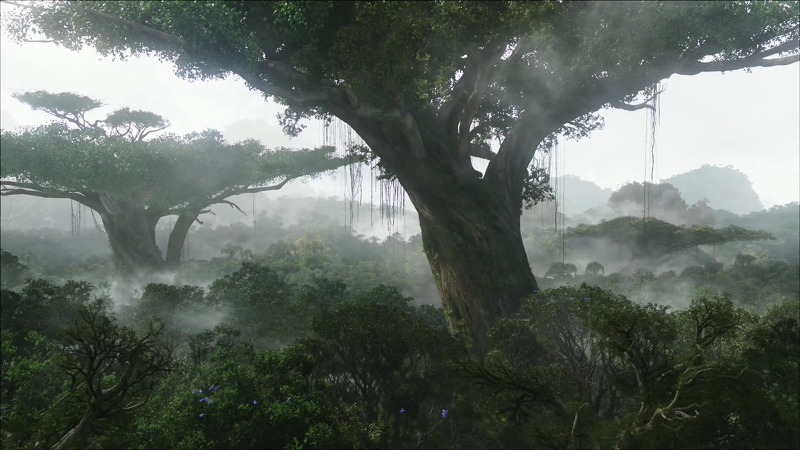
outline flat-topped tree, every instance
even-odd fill
[[[603,124],[596,111],[606,107],[640,110],[655,93],[656,83],[675,74],[685,75],[788,64],[798,61],[798,2],[305,2],[281,1],[171,2],[58,1],[31,4],[8,16],[7,28],[17,40],[45,38],[72,49],[92,46],[104,55],[154,54],[175,64],[177,75],[191,80],[239,75],[251,88],[288,105],[284,124],[291,133],[301,117],[337,117],[350,125],[367,144],[370,152],[402,185],[418,211],[424,244],[452,331],[465,330],[480,354],[487,346],[486,330],[499,318],[511,317],[519,310],[521,299],[538,287],[528,264],[519,227],[521,206],[540,190],[532,189],[536,172],[529,167],[536,150],[547,148],[557,135],[580,139]],[[472,156],[489,160],[484,176],[473,167]],[[488,145],[495,138],[500,142],[497,153]]]
[[[114,111],[103,120],[89,121],[84,114],[103,105],[99,101],[72,93],[53,94],[43,91],[19,94],[14,97],[34,108],[47,112],[61,120],[43,126],[26,128],[18,131],[2,131],[2,196],[26,195],[50,198],[64,198],[78,202],[99,213],[116,263],[123,273],[131,275],[147,272],[177,271],[180,267],[183,245],[191,225],[214,204],[224,203],[237,208],[228,198],[235,195],[281,189],[290,180],[314,175],[350,163],[347,158],[332,158],[333,147],[325,147],[314,150],[268,149],[253,139],[229,145],[214,129],[179,137],[173,134],[153,135],[170,125],[165,119],[154,113],[125,108]],[[155,229],[159,219],[171,215],[178,216],[170,233],[165,257],[156,245]]]
[[[649,217],[645,219],[627,216],[613,219],[594,225],[588,225],[582,224],[567,231],[566,236],[570,238],[586,238],[605,239],[619,245],[625,246],[631,250],[633,259],[657,259],[672,253],[684,251],[702,245],[721,245],[729,242],[746,241],[771,240],[775,239],[771,234],[758,230],[750,230],[733,225],[717,229],[706,226],[679,226],[654,218]]]

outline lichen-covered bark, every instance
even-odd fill
[[[499,194],[477,193],[471,189],[460,190],[455,186],[439,185],[437,189],[417,190],[409,193],[419,212],[423,243],[441,298],[451,332],[464,333],[472,339],[474,353],[483,354],[488,350],[487,332],[498,319],[512,317],[520,310],[521,300],[538,288],[529,266],[520,231],[519,206]]]

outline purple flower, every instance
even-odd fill
[[[589,300],[589,298],[583,298],[584,302],[586,300]]]
[[[208,388],[208,390],[212,390],[214,386],[213,384],[212,386]]]
[[[202,388],[201,390],[200,388],[199,393],[201,393],[202,395],[203,391]]]
[[[193,390],[191,391],[193,395],[194,394],[196,393],[196,390]]]
[[[213,399],[209,400],[208,399],[208,404],[209,404],[213,402]]]
[[[253,402],[254,405],[257,405],[257,401],[255,399]]]
[[[540,292],[537,290],[532,291],[535,293],[536,293]]]
[[[214,389],[216,392],[221,386],[221,385],[217,385]]]
[[[557,311],[553,310],[554,311],[550,311],[554,313]]]
[[[202,413],[202,415],[201,413],[199,417],[203,417],[205,414],[206,413]]]

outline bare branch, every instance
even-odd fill
[[[230,205],[231,207],[236,209],[243,214],[246,215],[246,214],[239,206],[232,202],[225,200],[220,200],[215,203],[222,203]]]

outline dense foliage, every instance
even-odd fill
[[[396,236],[380,241],[350,234],[330,216],[319,216],[287,226],[278,215],[261,215],[259,225],[277,240],[259,243],[251,228],[239,224],[195,231],[196,255],[209,258],[187,261],[185,279],[203,281],[204,286],[148,284],[130,298],[117,296],[112,310],[109,286],[62,280],[74,276],[108,281],[113,275],[107,255],[105,266],[77,265],[75,256],[62,255],[63,269],[43,264],[31,253],[21,259],[3,252],[3,280],[19,277],[14,290],[2,290],[3,365],[2,430],[4,447],[53,446],[68,435],[81,447],[236,448],[542,448],[546,447],[693,448],[790,447],[800,438],[797,422],[798,321],[800,269],[761,250],[737,256],[724,265],[703,251],[681,273],[641,269],[629,274],[611,272],[615,257],[581,265],[556,263],[542,280],[542,290],[526,300],[521,317],[500,322],[490,333],[491,349],[485,360],[470,354],[466,343],[448,334],[442,309],[412,299],[436,302],[436,294],[418,237],[404,243]],[[128,346],[150,338],[154,364],[161,355],[171,364],[167,373],[152,365],[139,385],[153,388],[120,400],[139,409],[113,414],[112,402],[95,402],[106,414],[89,415],[94,395],[67,371],[86,358],[69,351],[85,316],[101,332]],[[54,233],[36,248],[37,234],[3,234],[39,252],[54,251],[74,237]],[[772,230],[795,220],[783,208],[752,223]],[[110,365],[100,389],[113,389],[127,364],[123,359]],[[55,281],[23,279],[42,275]]]
[[[428,306],[414,307],[396,289],[380,285],[361,294],[347,294],[345,284],[326,282],[306,287],[294,285],[265,266],[249,263],[207,289],[150,284],[134,302],[114,314],[103,292],[88,284],[71,283],[61,286],[31,279],[20,292],[3,290],[2,375],[3,444],[10,448],[42,446],[197,448],[308,448],[575,447],[662,448],[666,443],[677,448],[792,447],[800,436],[797,417],[800,327],[797,300],[772,304],[762,316],[736,307],[728,295],[696,294],[687,309],[671,313],[668,307],[633,302],[621,295],[587,284],[543,290],[527,298],[521,317],[500,322],[490,331],[491,350],[485,359],[475,359],[460,340],[448,334],[442,310]],[[283,348],[270,351],[259,336],[285,337]]]

